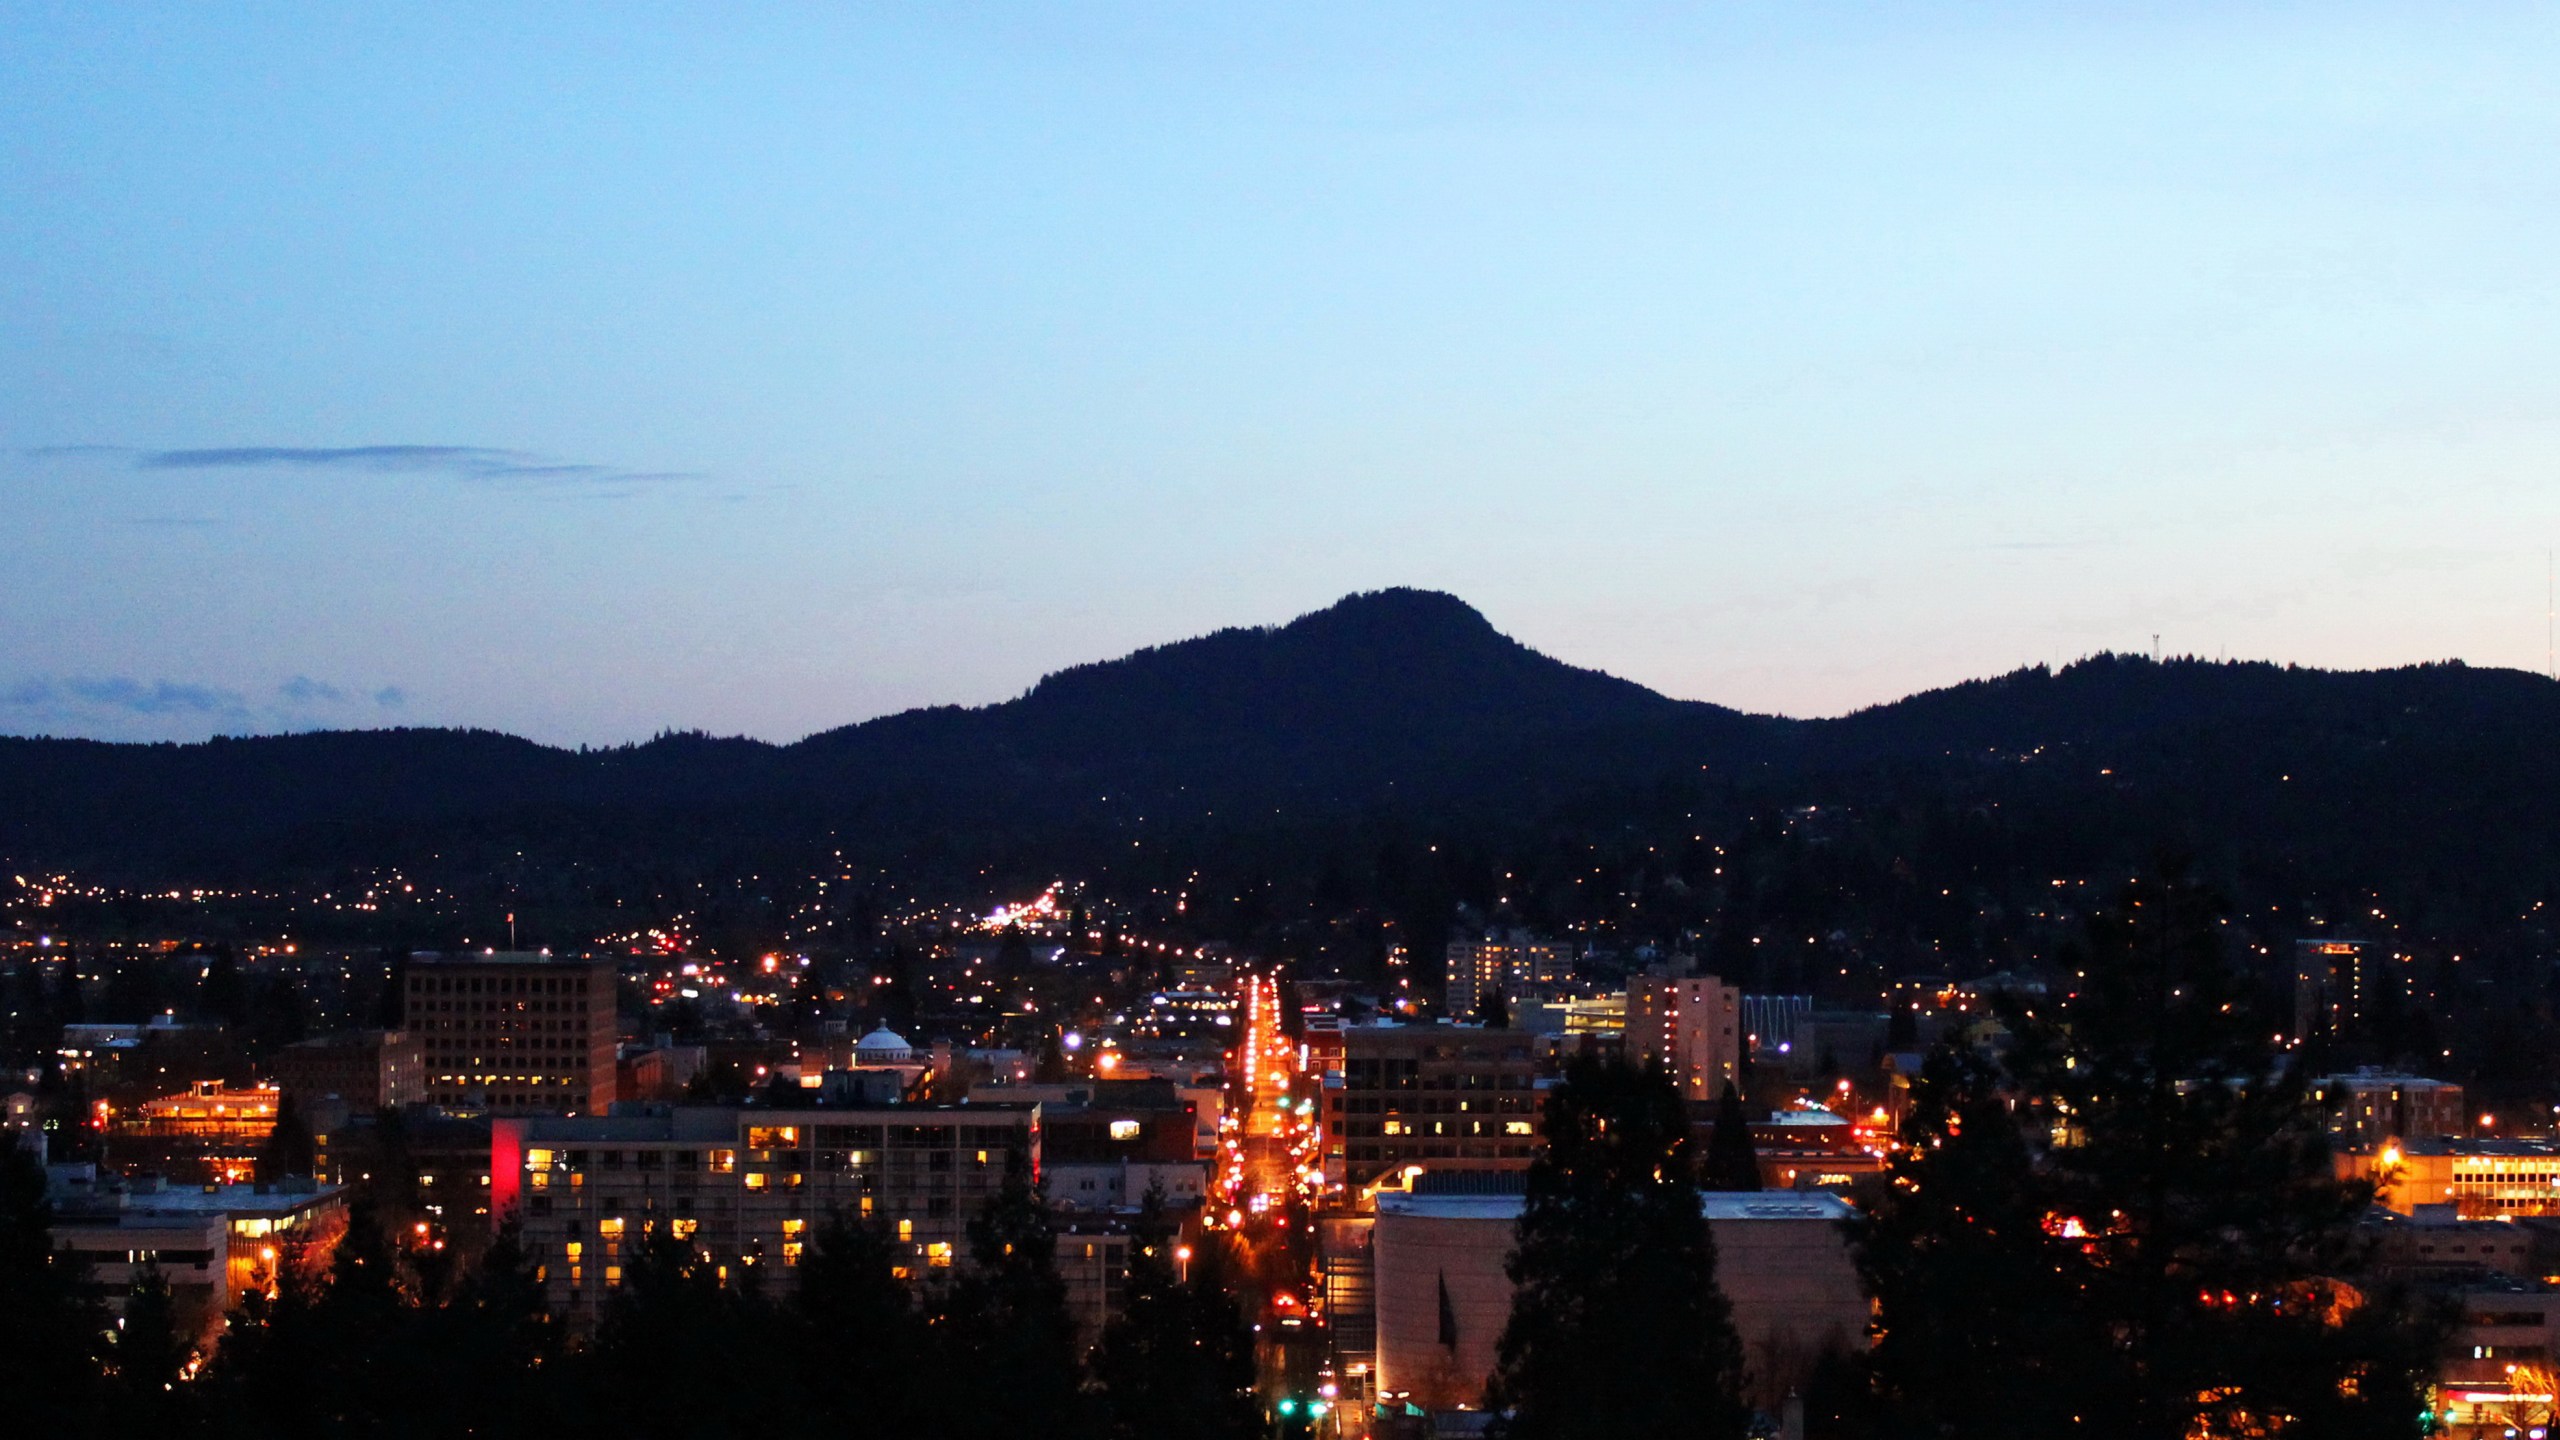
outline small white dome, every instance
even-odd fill
[[[904,1063],[912,1058],[912,1048],[904,1038],[884,1027],[860,1038],[856,1043],[854,1053],[858,1063]]]

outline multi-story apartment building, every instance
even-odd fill
[[[1532,986],[1562,983],[1572,978],[1574,956],[1570,945],[1537,939],[1518,929],[1450,941],[1446,949],[1446,1012],[1455,1019],[1471,1016],[1484,999],[1495,992],[1514,997]]]
[[[277,1050],[269,1063],[270,1080],[309,1117],[316,1103],[334,1099],[356,1113],[396,1108],[425,1098],[423,1049],[417,1036],[407,1031],[357,1030],[316,1037]]]
[[[2327,1108],[2330,1132],[2342,1148],[2360,1149],[2377,1147],[2387,1142],[2458,1137],[2468,1133],[2469,1128],[2463,1088],[2458,1084],[2419,1077],[2362,1070],[2352,1074],[2329,1076],[2311,1082],[2311,1099]]]
[[[1738,988],[1713,977],[1645,973],[1629,979],[1624,1047],[1631,1059],[1661,1066],[1672,1076],[1687,1100],[1717,1099],[1726,1084],[1738,1084],[1743,1042]]]
[[[726,1267],[761,1266],[769,1285],[789,1286],[812,1232],[835,1210],[885,1225],[905,1253],[911,1279],[927,1284],[967,1255],[967,1223],[999,1189],[1012,1150],[1038,1166],[1040,1106],[967,1103],[838,1108],[666,1107],[641,1115],[500,1118],[492,1124],[491,1208],[518,1214],[553,1313],[591,1324],[622,1277],[624,1262],[637,1238],[657,1225],[694,1242]],[[1108,1260],[1082,1254],[1092,1237],[1080,1237],[1072,1260]]]
[[[1427,1162],[1435,1169],[1526,1169],[1535,1152],[1539,1114],[1537,1038],[1525,1032],[1441,1025],[1399,1027],[1364,1026],[1344,1029],[1341,1070],[1323,1078],[1322,1163],[1329,1183],[1362,1188],[1399,1167]]]
[[[616,1097],[615,968],[607,961],[518,952],[485,952],[477,955],[415,956],[408,964],[404,991],[406,1027],[421,1044],[425,1097],[434,1104],[482,1108],[493,1114],[602,1113]]]
[[[2375,942],[2351,939],[2304,939],[2296,941],[2293,984],[2295,1008],[2294,1035],[2297,1039],[2341,1033],[2371,1019],[2384,1006],[2407,1001],[2408,987],[2405,957],[2396,956]]]

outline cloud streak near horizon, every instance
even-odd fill
[[[299,674],[259,695],[217,685],[118,675],[33,677],[0,688],[0,734],[60,734],[107,738],[155,738],[172,724],[208,735],[295,731],[364,722],[368,716],[400,710],[409,698],[402,686],[344,687]],[[137,726],[142,733],[121,734]]]
[[[133,469],[149,471],[275,470],[356,472],[380,474],[438,474],[495,485],[580,487],[629,494],[638,486],[698,481],[707,478],[697,472],[637,470],[596,463],[563,461],[539,454],[496,447],[456,445],[386,444],[333,447],[263,446],[151,449],[99,444],[67,444],[26,448],[19,453],[30,460],[68,460],[130,456]]]

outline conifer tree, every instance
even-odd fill
[[[2134,1439],[2187,1435],[2416,1436],[2430,1330],[2362,1272],[2356,1229],[2371,1187],[2334,1178],[2321,1118],[2277,1055],[2254,988],[2224,952],[2215,902],[2173,873],[2135,883],[2090,924],[2068,995],[2009,1007],[2013,1047],[2003,1058],[1943,1052],[1928,1061],[1889,1187],[1860,1223],[1860,1262],[1881,1309],[1874,1368],[1888,1408],[1946,1434],[2051,1433]]]
[[[776,1433],[795,1401],[789,1355],[772,1311],[753,1282],[751,1266],[733,1265],[725,1278],[719,1261],[667,1227],[654,1226],[629,1238],[621,1256],[622,1282],[613,1291],[593,1342],[583,1356],[591,1409],[620,1433],[683,1440],[706,1435]]]
[[[462,1279],[450,1301],[431,1317],[432,1353],[427,1363],[437,1373],[442,1413],[451,1432],[489,1436],[555,1434],[566,1412],[559,1395],[563,1341],[560,1326],[546,1311],[538,1271],[522,1242],[520,1222],[512,1215],[501,1221],[476,1266]]]
[[[892,1434],[927,1426],[933,1386],[928,1382],[924,1323],[909,1285],[897,1276],[898,1248],[882,1225],[857,1219],[838,1209],[816,1233],[803,1256],[796,1289],[787,1308],[794,1329],[795,1365],[815,1413],[840,1420],[859,1414],[867,1426]]]
[[[1055,1260],[1056,1236],[1048,1209],[1032,1178],[1027,1151],[1018,1146],[1007,1149],[1005,1174],[998,1192],[969,1226],[971,1264],[949,1288],[934,1318],[936,1348],[948,1373],[957,1376],[1003,1376],[1003,1383],[955,1386],[942,1432],[958,1440],[1009,1440],[1020,1435],[1075,1436],[1087,1433],[1077,1342]]]
[[[1092,1364],[1112,1440],[1250,1440],[1263,1430],[1254,1391],[1255,1359],[1251,1334],[1233,1298],[1225,1291],[1219,1248],[1205,1243],[1186,1278],[1176,1264],[1174,1229],[1165,1216],[1162,1187],[1150,1185],[1132,1232],[1127,1297],[1123,1313],[1106,1331]]]
[[[1756,1192],[1764,1188],[1748,1117],[1738,1090],[1730,1081],[1724,1085],[1719,1096],[1714,1125],[1702,1171],[1701,1184],[1706,1190]]]
[[[85,1292],[89,1267],[78,1253],[54,1248],[51,1235],[52,1212],[42,1163],[12,1138],[0,1141],[0,1354],[19,1378],[0,1399],[11,1419],[32,1434],[78,1433],[89,1424],[100,1386],[106,1320]]]
[[[176,1389],[194,1348],[181,1332],[170,1286],[156,1264],[146,1264],[132,1280],[125,1297],[124,1311],[114,1331],[113,1383],[119,1420],[122,1425],[167,1429],[179,1426],[182,1400]]]
[[[255,1157],[255,1171],[260,1183],[272,1184],[291,1176],[311,1176],[316,1166],[316,1144],[313,1134],[294,1097],[289,1092],[278,1101],[272,1130]]]
[[[1633,1436],[1739,1440],[1749,1417],[1739,1397],[1743,1352],[1717,1279],[1714,1244],[1693,1178],[1685,1105],[1666,1074],[1613,1059],[1577,1058],[1548,1098],[1544,1120],[1546,1148],[1528,1173],[1528,1194],[1507,1271],[1517,1290],[1488,1398],[1504,1440],[1612,1440]]]

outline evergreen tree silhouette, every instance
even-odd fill
[[[1615,1440],[1619,1437],[1680,1435],[1708,1440],[1740,1440],[1749,1416],[1739,1397],[1743,1352],[1717,1279],[1715,1247],[1692,1179],[1686,1108],[1666,1074],[1613,1059],[1585,1057],[1573,1061],[1545,1105],[1546,1148],[1528,1173],[1528,1193],[1507,1272],[1516,1286],[1513,1310],[1498,1345],[1498,1368],[1488,1395],[1503,1440]]]
[[[42,1163],[13,1137],[0,1141],[0,1352],[19,1379],[6,1387],[4,1403],[13,1423],[33,1435],[79,1434],[89,1426],[100,1393],[106,1318],[88,1295],[89,1264],[78,1253],[54,1248],[51,1235],[53,1216]]]
[[[1942,1050],[1926,1062],[1891,1182],[1858,1221],[1860,1264],[1880,1309],[1874,1369],[1885,1406],[1920,1426],[1956,1436],[2063,1433],[2140,1440],[2164,1435],[2268,1433],[2266,1427],[2345,1440],[2414,1434],[2435,1337],[2430,1322],[2365,1273],[2357,1228],[2372,1187],[2334,1177],[2322,1120],[2270,1039],[2276,1024],[2258,1009],[2256,988],[2224,949],[2218,902],[2170,868],[2128,886],[2065,963],[2079,989],[2056,999],[2011,1003],[2002,1018],[2014,1041],[2005,1056]]]
[[[1089,1434],[1075,1334],[1055,1261],[1056,1235],[1049,1212],[1033,1180],[1025,1147],[1007,1148],[1005,1174],[998,1192],[969,1226],[970,1264],[949,1287],[932,1321],[944,1372],[954,1376],[1002,1377],[1002,1382],[961,1384],[950,1390],[940,1428],[951,1440],[1009,1440],[1025,1434],[1070,1437]]]
[[[838,1210],[815,1232],[799,1268],[797,1287],[786,1308],[794,1328],[795,1368],[815,1414],[839,1422],[859,1415],[865,1428],[896,1435],[927,1427],[940,1386],[930,1373],[924,1321],[909,1284],[898,1276],[899,1248],[882,1224],[861,1221]]]
[[[1730,1081],[1722,1087],[1717,1104],[1714,1126],[1702,1169],[1701,1184],[1706,1190],[1756,1192],[1764,1188],[1747,1113],[1738,1090]]]
[[[1106,1331],[1092,1365],[1111,1440],[1249,1440],[1263,1431],[1254,1389],[1255,1361],[1251,1331],[1223,1283],[1222,1250],[1205,1241],[1184,1279],[1175,1256],[1176,1235],[1165,1215],[1163,1189],[1151,1184],[1132,1229],[1127,1301],[1122,1314]]]

